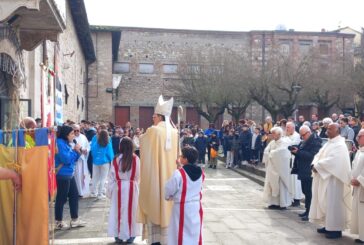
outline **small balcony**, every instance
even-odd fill
[[[19,30],[19,36],[21,43],[21,48],[29,51],[32,50],[44,40],[57,41],[58,34],[64,30],[66,26],[66,0],[1,0],[0,13],[0,23],[7,23]]]

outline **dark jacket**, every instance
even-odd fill
[[[353,129],[354,133],[354,142],[356,146],[358,146],[358,142],[357,142],[356,138],[361,128],[360,129],[359,125],[353,125],[355,126],[351,127]]]
[[[220,143],[219,145],[219,141],[217,137],[210,137],[208,142],[210,147],[217,151],[218,151],[219,147]]]
[[[240,144],[239,135],[237,134],[236,133],[233,137],[232,142],[232,151],[240,152],[239,151],[241,147],[240,146]]]
[[[111,138],[113,151],[114,153],[114,155],[116,155],[120,153],[119,145],[120,143],[121,137],[117,136],[112,136]]]
[[[91,128],[85,131],[85,135],[87,138],[90,143],[92,139],[96,134],[96,130],[95,128]]]
[[[263,150],[262,149],[262,142],[261,137],[263,137],[259,134],[256,139],[254,146],[254,150],[259,151]]]
[[[192,136],[190,137],[185,136],[182,142],[182,147],[188,146],[186,145],[193,146],[194,144],[194,138]]]
[[[296,154],[294,154],[295,158],[292,171],[295,172],[300,180],[305,179],[311,178],[311,167],[314,156],[317,154],[321,147],[321,140],[317,135],[313,134],[312,134],[306,142],[302,141],[298,146],[298,150]]]
[[[227,151],[232,151],[232,146],[234,138],[234,136],[232,135],[225,135],[223,141],[224,139],[224,144],[226,152]]]
[[[203,137],[197,137],[194,144],[200,155],[205,154],[206,152],[207,143],[207,139],[204,135]]]
[[[247,149],[251,149],[252,133],[251,134],[250,130],[246,130],[248,131],[242,131],[239,137],[240,143],[241,146],[243,150]]]
[[[320,138],[328,138],[328,136],[326,134],[327,128],[323,127],[321,129],[320,136],[319,134]]]

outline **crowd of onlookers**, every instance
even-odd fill
[[[330,116],[319,121],[318,114],[312,114],[311,119],[307,120],[301,114],[296,121],[291,117],[273,122],[272,118],[268,116],[263,123],[257,123],[252,120],[242,119],[237,123],[232,121],[224,120],[221,128],[216,128],[214,124],[210,124],[208,128],[204,130],[195,125],[187,125],[181,131],[181,145],[192,145],[196,147],[200,154],[199,163],[204,164],[206,155],[211,168],[216,168],[215,160],[216,156],[215,151],[221,148],[226,161],[226,168],[236,167],[249,164],[256,165],[262,160],[263,151],[271,139],[271,134],[270,130],[275,126],[281,127],[284,135],[286,132],[286,126],[287,122],[294,122],[296,132],[299,132],[299,128],[303,125],[307,125],[313,133],[321,138],[327,138],[326,132],[328,125],[332,122],[340,124],[340,135],[349,141],[353,141],[353,147],[357,146],[356,137],[360,129],[364,127],[364,121],[362,122],[357,118],[350,116],[346,116],[342,114],[338,115],[335,113]]]

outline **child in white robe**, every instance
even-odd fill
[[[204,174],[201,168],[196,165],[196,162],[198,158],[198,151],[193,147],[187,146],[182,149],[182,154],[179,159],[179,163],[183,166],[176,170],[173,175],[168,181],[165,186],[165,196],[166,200],[173,200],[174,202],[170,223],[168,229],[168,245],[179,245],[202,244],[202,230],[203,212],[201,200],[202,198],[202,186],[204,178]]]
[[[121,244],[124,240],[129,244],[133,243],[136,236],[141,235],[141,225],[136,222],[136,218],[139,193],[139,187],[138,185],[140,173],[140,160],[133,152],[133,143],[131,139],[125,136],[120,142],[119,146],[121,154],[114,158],[109,173],[108,180],[107,197],[111,199],[111,203],[108,227],[108,235],[114,237],[116,242]]]

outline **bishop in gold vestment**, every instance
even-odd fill
[[[172,203],[165,200],[164,186],[167,181],[173,174],[177,167],[176,165],[178,137],[178,131],[169,124],[169,117],[172,110],[173,103],[173,99],[165,102],[160,99],[155,109],[155,113],[153,116],[154,125],[147,129],[146,133],[140,136],[140,157],[141,161],[140,174],[140,185],[139,208],[138,222],[144,223],[143,237],[148,239],[148,244],[155,243],[166,244],[167,234],[167,230],[172,210]]]

